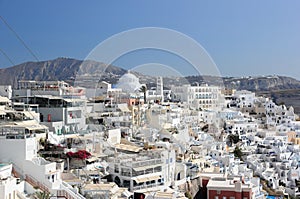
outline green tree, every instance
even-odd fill
[[[227,136],[227,141],[230,147],[231,146],[233,145],[231,144],[236,144],[240,141],[239,136],[240,135],[230,134]]]
[[[193,198],[190,192],[188,191],[185,192],[185,197],[189,198],[187,199],[192,199]]]
[[[43,191],[37,191],[39,192],[35,192],[34,197],[34,198],[39,199],[50,199],[51,198],[51,194],[49,192]]]
[[[233,153],[234,153],[235,157],[240,158],[238,159],[242,160],[243,153],[242,153],[241,149],[237,146],[236,146]]]
[[[147,89],[146,85],[142,85],[139,90],[139,92],[143,92],[144,98],[144,103],[146,104],[147,103],[147,99],[146,92],[147,94]]]

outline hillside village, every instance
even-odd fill
[[[292,198],[300,198],[300,170],[299,166],[300,154],[300,122],[292,107],[274,103],[270,98],[258,96],[253,92],[245,90],[236,90],[205,84],[196,84],[174,85],[165,91],[162,77],[157,77],[156,87],[149,87],[138,79],[134,74],[126,73],[121,77],[116,85],[101,80],[92,88],[72,86],[62,81],[44,81],[20,80],[16,89],[9,85],[0,85],[0,198],[19,199],[38,198],[42,195],[49,198],[68,198],[72,199],[95,198],[117,198],[176,199],[182,198],[235,199]]]

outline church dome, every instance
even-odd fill
[[[117,87],[122,89],[124,92],[133,93],[139,90],[141,86],[141,84],[139,82],[139,78],[135,76],[136,75],[130,73],[126,73],[120,78],[118,82]]]

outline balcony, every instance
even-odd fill
[[[129,172],[121,172],[121,176],[131,177],[131,173]]]
[[[134,163],[132,163],[132,166],[133,168],[146,166],[151,165],[153,165],[153,167],[156,165],[158,165],[162,163],[161,159],[156,159],[152,160],[147,160]]]
[[[69,117],[68,115],[67,120],[67,124],[72,124],[81,123],[79,122],[83,119],[82,118],[74,117]]]
[[[142,175],[155,173],[160,172],[162,171],[161,166],[158,170],[157,168],[151,169],[140,170],[138,171],[134,170],[132,173],[132,176],[138,176]]]
[[[134,186],[132,191],[135,191],[143,189],[147,189],[154,188],[158,189],[160,185],[161,186],[165,184],[162,182],[157,182],[153,183],[149,182],[149,184],[143,183],[145,184],[139,185]]]

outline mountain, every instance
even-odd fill
[[[28,62],[7,68],[0,69],[0,84],[8,84],[17,86],[17,80],[37,80],[41,81],[54,80],[63,80],[69,82],[74,82],[80,85],[90,86],[89,83],[101,80],[107,81],[113,84],[115,84],[121,76],[128,71],[117,66],[109,65],[107,68],[105,63],[87,60],[85,61],[68,58],[56,58],[58,59],[36,62]],[[210,76],[188,76],[186,77],[164,77],[164,83],[166,87],[170,87],[170,85],[179,85],[191,83],[206,83],[210,85],[220,85],[224,84],[225,87],[240,90],[247,90],[259,92],[266,91],[300,89],[300,81],[289,77],[279,76],[242,77],[223,77],[225,78]],[[139,77],[141,82],[155,86],[157,78],[130,71]]]
[[[121,76],[127,72],[127,70],[111,65],[108,66],[104,63],[89,60],[85,61],[68,58],[56,58],[58,59],[36,62],[28,62],[7,68],[0,69],[0,85],[13,85],[13,87],[17,87],[17,82],[20,80],[37,80],[41,81],[54,80],[62,80],[74,84],[86,87],[95,86],[95,83],[103,80],[115,84]],[[300,113],[300,81],[293,78],[282,76],[277,76],[244,77],[227,77],[203,76],[171,77],[164,77],[163,79],[165,88],[170,88],[171,85],[195,84],[196,83],[200,84],[205,83],[212,85],[223,85],[228,88],[232,88],[238,90],[248,90],[256,92],[259,95],[267,96],[273,99],[277,103],[285,103],[289,106],[294,106],[296,112]],[[140,78],[140,82],[146,84],[148,88],[155,87],[157,78],[130,71]]]
[[[269,76],[249,77],[244,77],[240,78],[228,77],[224,78],[224,84],[226,87],[233,88],[240,90],[261,91],[281,90],[294,89],[300,89],[300,81],[290,77],[281,76],[273,75],[274,76]]]
[[[0,84],[12,85],[16,88],[18,80],[35,80],[39,81],[56,80],[73,81],[82,76],[93,74],[90,76],[97,77],[103,79],[117,78],[126,73],[126,70],[115,66],[109,65],[106,69],[106,64],[100,62],[92,61],[85,61],[68,58],[58,58],[53,60],[36,62],[28,62],[24,63],[14,66],[8,68],[0,69]]]

